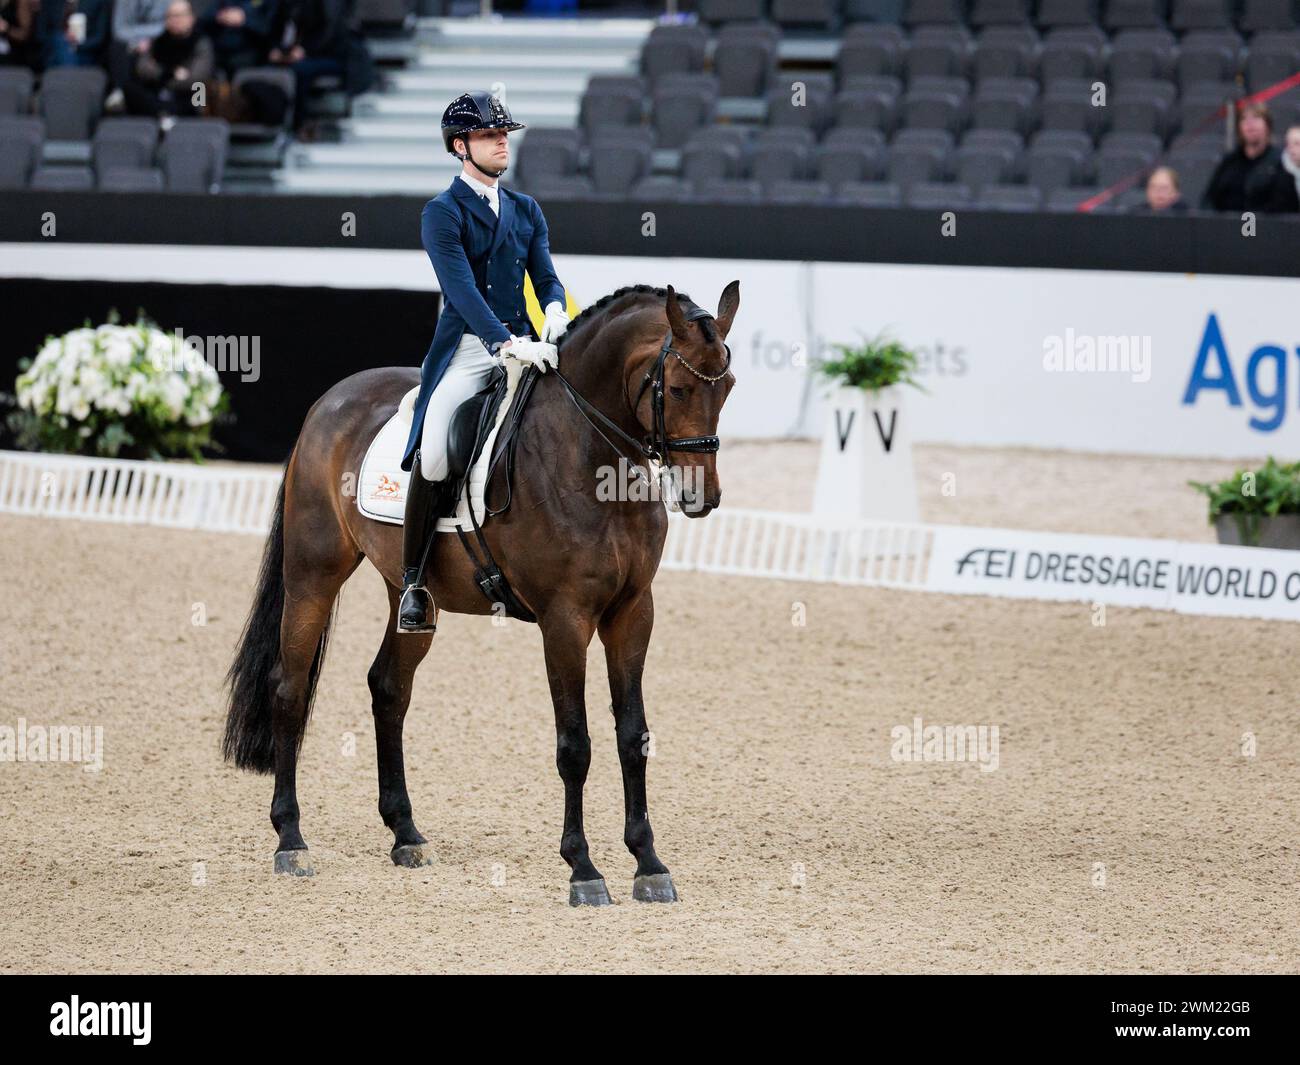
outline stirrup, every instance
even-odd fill
[[[436,633],[436,624],[437,610],[436,605],[431,594],[423,584],[404,584],[397,614],[396,630],[399,634],[416,633]],[[423,612],[423,620],[415,623],[404,623],[401,607],[408,593],[416,593],[425,598],[425,608]]]

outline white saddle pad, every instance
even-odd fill
[[[418,387],[410,390],[402,399],[395,414],[385,423],[368,448],[360,471],[357,498],[358,508],[363,515],[374,520],[400,525],[403,521],[407,490],[410,474],[400,467],[409,435]],[[512,404],[524,366],[514,359],[505,360],[507,375],[507,390],[485,444],[472,469],[454,515],[439,519],[437,531],[452,531],[472,528],[470,506],[480,526],[485,521],[484,492],[488,466],[497,434]]]

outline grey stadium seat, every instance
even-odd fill
[[[1188,134],[1204,125],[1210,130],[1217,132],[1223,128],[1223,119],[1214,117],[1221,107],[1242,95],[1238,87],[1209,83],[1200,83],[1188,87],[1182,94],[1171,120],[1171,126],[1182,135]]]
[[[109,169],[122,168],[136,169],[152,167],[158,142],[158,125],[154,119],[139,117],[107,117],[99,123],[92,144],[92,164],[96,173],[101,175]]]
[[[1105,108],[1094,106],[1092,83],[1086,79],[1063,79],[1046,84],[1040,104],[1041,126],[1045,129],[1071,130],[1096,134],[1103,127],[1106,117]]]
[[[1297,14],[1295,0],[1245,0],[1240,23],[1242,31],[1254,33],[1271,30],[1294,30],[1297,24]]]
[[[296,80],[292,70],[278,66],[258,66],[236,70],[231,87],[238,92],[249,82],[263,82],[276,86],[285,94],[288,104],[284,122],[278,126],[255,122],[238,123],[232,129],[232,133],[245,140],[272,141],[286,132],[292,119],[296,90]]]
[[[1076,186],[1056,189],[1046,195],[1045,202],[1046,209],[1053,212],[1067,213],[1077,211],[1080,204],[1094,196],[1102,190],[1094,186]]]
[[[1045,29],[1053,29],[1063,27],[1095,26],[1098,21],[1096,0],[1039,0],[1036,18],[1038,25]]]
[[[87,190],[94,188],[94,175],[88,167],[72,166],[39,167],[32,176],[30,186],[34,189],[61,190]]]
[[[898,207],[902,205],[902,190],[898,185],[890,182],[877,182],[855,183],[850,182],[842,185],[836,190],[836,202],[861,206],[883,208]]]
[[[897,126],[898,96],[884,91],[860,89],[848,89],[837,94],[833,102],[833,116],[834,128],[868,128],[891,131]]]
[[[762,189],[758,182],[741,179],[704,180],[694,184],[693,199],[702,202],[719,202],[749,204],[756,204],[762,200]]]
[[[32,71],[22,67],[0,67],[0,116],[28,114],[34,79]]]
[[[1169,24],[1176,30],[1222,29],[1231,27],[1232,23],[1228,0],[1172,0]]]
[[[1151,166],[1159,156],[1162,145],[1160,139],[1141,134],[1121,133],[1110,133],[1105,136],[1094,160],[1096,181],[1103,187],[1108,187],[1135,172]]]
[[[795,141],[768,139],[755,144],[751,157],[748,176],[766,187],[778,181],[803,180],[809,175],[811,153],[808,146]]]
[[[1127,80],[1140,79],[1165,79],[1172,76],[1177,49],[1175,38],[1167,29],[1131,29],[1119,32],[1112,43],[1108,67],[1111,81],[1116,83]]]
[[[1275,37],[1261,32],[1252,39],[1245,66],[1247,82],[1252,92],[1256,92],[1286,78],[1300,69],[1300,45],[1290,36]]]
[[[653,82],[664,74],[701,72],[704,68],[709,35],[704,28],[697,25],[666,25],[655,27],[646,40],[641,53],[641,72]]]
[[[771,18],[780,24],[792,28],[831,31],[837,27],[840,15],[840,0],[771,0]]]
[[[1108,102],[1109,128],[1113,131],[1159,135],[1162,139],[1170,133],[1173,127],[1176,95],[1172,84],[1166,81],[1150,80],[1131,80],[1119,84]]]
[[[707,140],[702,138],[688,143],[682,150],[681,163],[682,177],[693,181],[735,178],[742,175],[744,168],[743,153],[738,145],[720,140]]]
[[[518,164],[518,173],[525,188],[530,188],[534,179],[569,176],[577,172],[582,142],[579,130],[543,128],[529,130],[521,145]]]
[[[832,203],[833,198],[833,188],[828,182],[814,180],[803,180],[801,181],[776,181],[764,187],[764,199],[774,203],[821,205]]]
[[[976,44],[972,60],[972,74],[977,81],[991,77],[1020,77],[1033,76],[1037,73],[1039,45],[1036,33],[1030,27],[1000,27],[996,26],[984,31]]]
[[[527,187],[529,194],[549,201],[554,200],[587,201],[596,195],[592,180],[584,175],[568,174],[566,175],[540,175],[530,180]]]
[[[837,60],[837,72],[841,86],[845,84],[845,79],[855,75],[885,75],[900,76],[903,70],[903,57],[906,51],[905,38],[897,26],[891,25],[852,26],[843,38]]]
[[[166,135],[161,148],[161,162],[168,190],[187,192],[218,192],[223,177],[230,136],[230,126],[225,120],[214,118],[179,119]]]
[[[1031,212],[1041,209],[1043,197],[1041,190],[1031,185],[1004,184],[986,186],[978,192],[974,206],[978,209]]]
[[[596,127],[641,125],[647,88],[644,79],[635,76],[599,75],[590,79],[581,101],[579,123],[589,135]]]
[[[882,174],[885,152],[883,144],[845,142],[825,143],[818,147],[815,158],[815,165],[818,178],[836,187],[847,182],[858,182],[875,180]]]
[[[803,128],[818,134],[829,125],[832,112],[829,84],[816,79],[811,75],[801,75],[790,79],[805,84],[801,103],[796,105],[793,89],[789,85],[773,87],[767,94],[767,122],[768,126]]]
[[[961,140],[961,147],[988,147],[1002,149],[1011,152],[1018,165],[1025,146],[1025,140],[1021,135],[1013,131],[970,129]]]
[[[974,0],[969,18],[970,24],[976,27],[1003,27],[1017,25],[1028,25],[1030,21],[1030,0]]]
[[[1025,135],[1032,129],[1036,119],[1035,109],[1038,88],[1035,80],[1022,78],[988,79],[979,83],[971,107],[971,124],[974,128],[1008,130]]]
[[[1233,82],[1240,68],[1240,49],[1224,40],[1212,31],[1195,31],[1183,37],[1177,61],[1178,82],[1184,88],[1196,83],[1228,83]]]
[[[649,173],[653,147],[653,137],[649,130],[621,130],[606,129],[596,134],[591,140],[590,174],[595,191],[602,194],[623,195],[638,181]]]
[[[1164,0],[1106,0],[1105,11],[1102,23],[1106,28],[1113,31],[1128,28],[1156,28],[1164,25]]]
[[[80,141],[88,140],[101,114],[107,83],[107,76],[104,70],[90,67],[56,67],[46,72],[43,77],[40,95],[40,110],[46,124],[46,135],[49,140]]]
[[[965,77],[969,66],[970,46],[963,33],[938,30],[922,30],[914,34],[905,56],[904,67],[909,81],[918,77],[934,76],[949,77]]]
[[[967,116],[967,102],[964,94],[959,95],[955,92],[914,82],[915,86],[904,95],[901,105],[902,126],[911,129],[943,129],[955,134],[965,127]]]
[[[695,130],[712,123],[716,112],[717,102],[716,83],[710,78],[708,83],[686,84],[674,81],[672,77],[664,77],[654,89],[652,117],[657,142],[661,148],[680,148]]]
[[[871,23],[897,25],[902,21],[906,0],[843,0],[843,17],[851,30],[855,24]]]
[[[1044,143],[1036,141],[1028,150],[1025,157],[1026,182],[1040,189],[1045,195],[1057,188],[1077,184],[1086,174],[1087,153],[1079,148],[1061,144]]]
[[[1005,147],[963,144],[953,155],[952,164],[953,174],[957,181],[978,191],[985,186],[1010,182],[1017,174],[1017,153]]]
[[[1044,83],[1067,78],[1095,78],[1102,72],[1105,38],[1095,26],[1084,28],[1068,28],[1053,31],[1044,43],[1039,53],[1039,74]]]
[[[765,13],[766,0],[699,0],[697,8],[700,19],[711,24],[725,23],[731,21],[745,21],[762,19]]]
[[[655,200],[678,201],[689,199],[693,190],[690,182],[681,178],[667,175],[650,175],[637,182],[632,188],[629,197]]]
[[[0,189],[16,189],[26,187],[41,157],[45,134],[44,121],[37,116],[0,116]]]
[[[923,133],[928,131],[905,131],[897,136],[888,151],[886,170],[889,181],[903,187],[920,182],[940,181],[946,174],[948,158],[951,150],[951,142],[908,135],[912,133]]]
[[[102,191],[141,192],[162,191],[164,187],[164,176],[160,169],[153,167],[116,167],[98,171],[97,187]]]
[[[905,24],[913,27],[933,25],[960,25],[964,23],[963,5],[957,0],[908,0],[903,20]]]
[[[720,32],[713,56],[713,69],[719,80],[719,95],[726,97],[759,97],[767,91],[771,77],[777,66],[777,41],[764,34],[730,32],[730,26]]]

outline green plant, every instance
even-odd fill
[[[1271,455],[1262,467],[1254,471],[1239,469],[1229,478],[1217,483],[1188,482],[1190,486],[1207,496],[1209,503],[1208,520],[1212,524],[1225,515],[1231,515],[1236,522],[1243,544],[1259,544],[1260,519],[1285,514],[1300,514],[1300,462],[1280,464]]]
[[[817,368],[822,375],[842,385],[870,390],[879,390],[901,382],[925,391],[914,378],[917,368],[917,355],[900,342],[884,333],[871,337],[861,334],[864,342],[858,346],[839,344],[832,345],[840,354],[840,358],[818,361]]]

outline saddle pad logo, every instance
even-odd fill
[[[402,493],[402,487],[399,482],[390,478],[386,475],[381,474],[377,483],[369,498],[374,499],[387,499],[396,500],[400,498]]]

